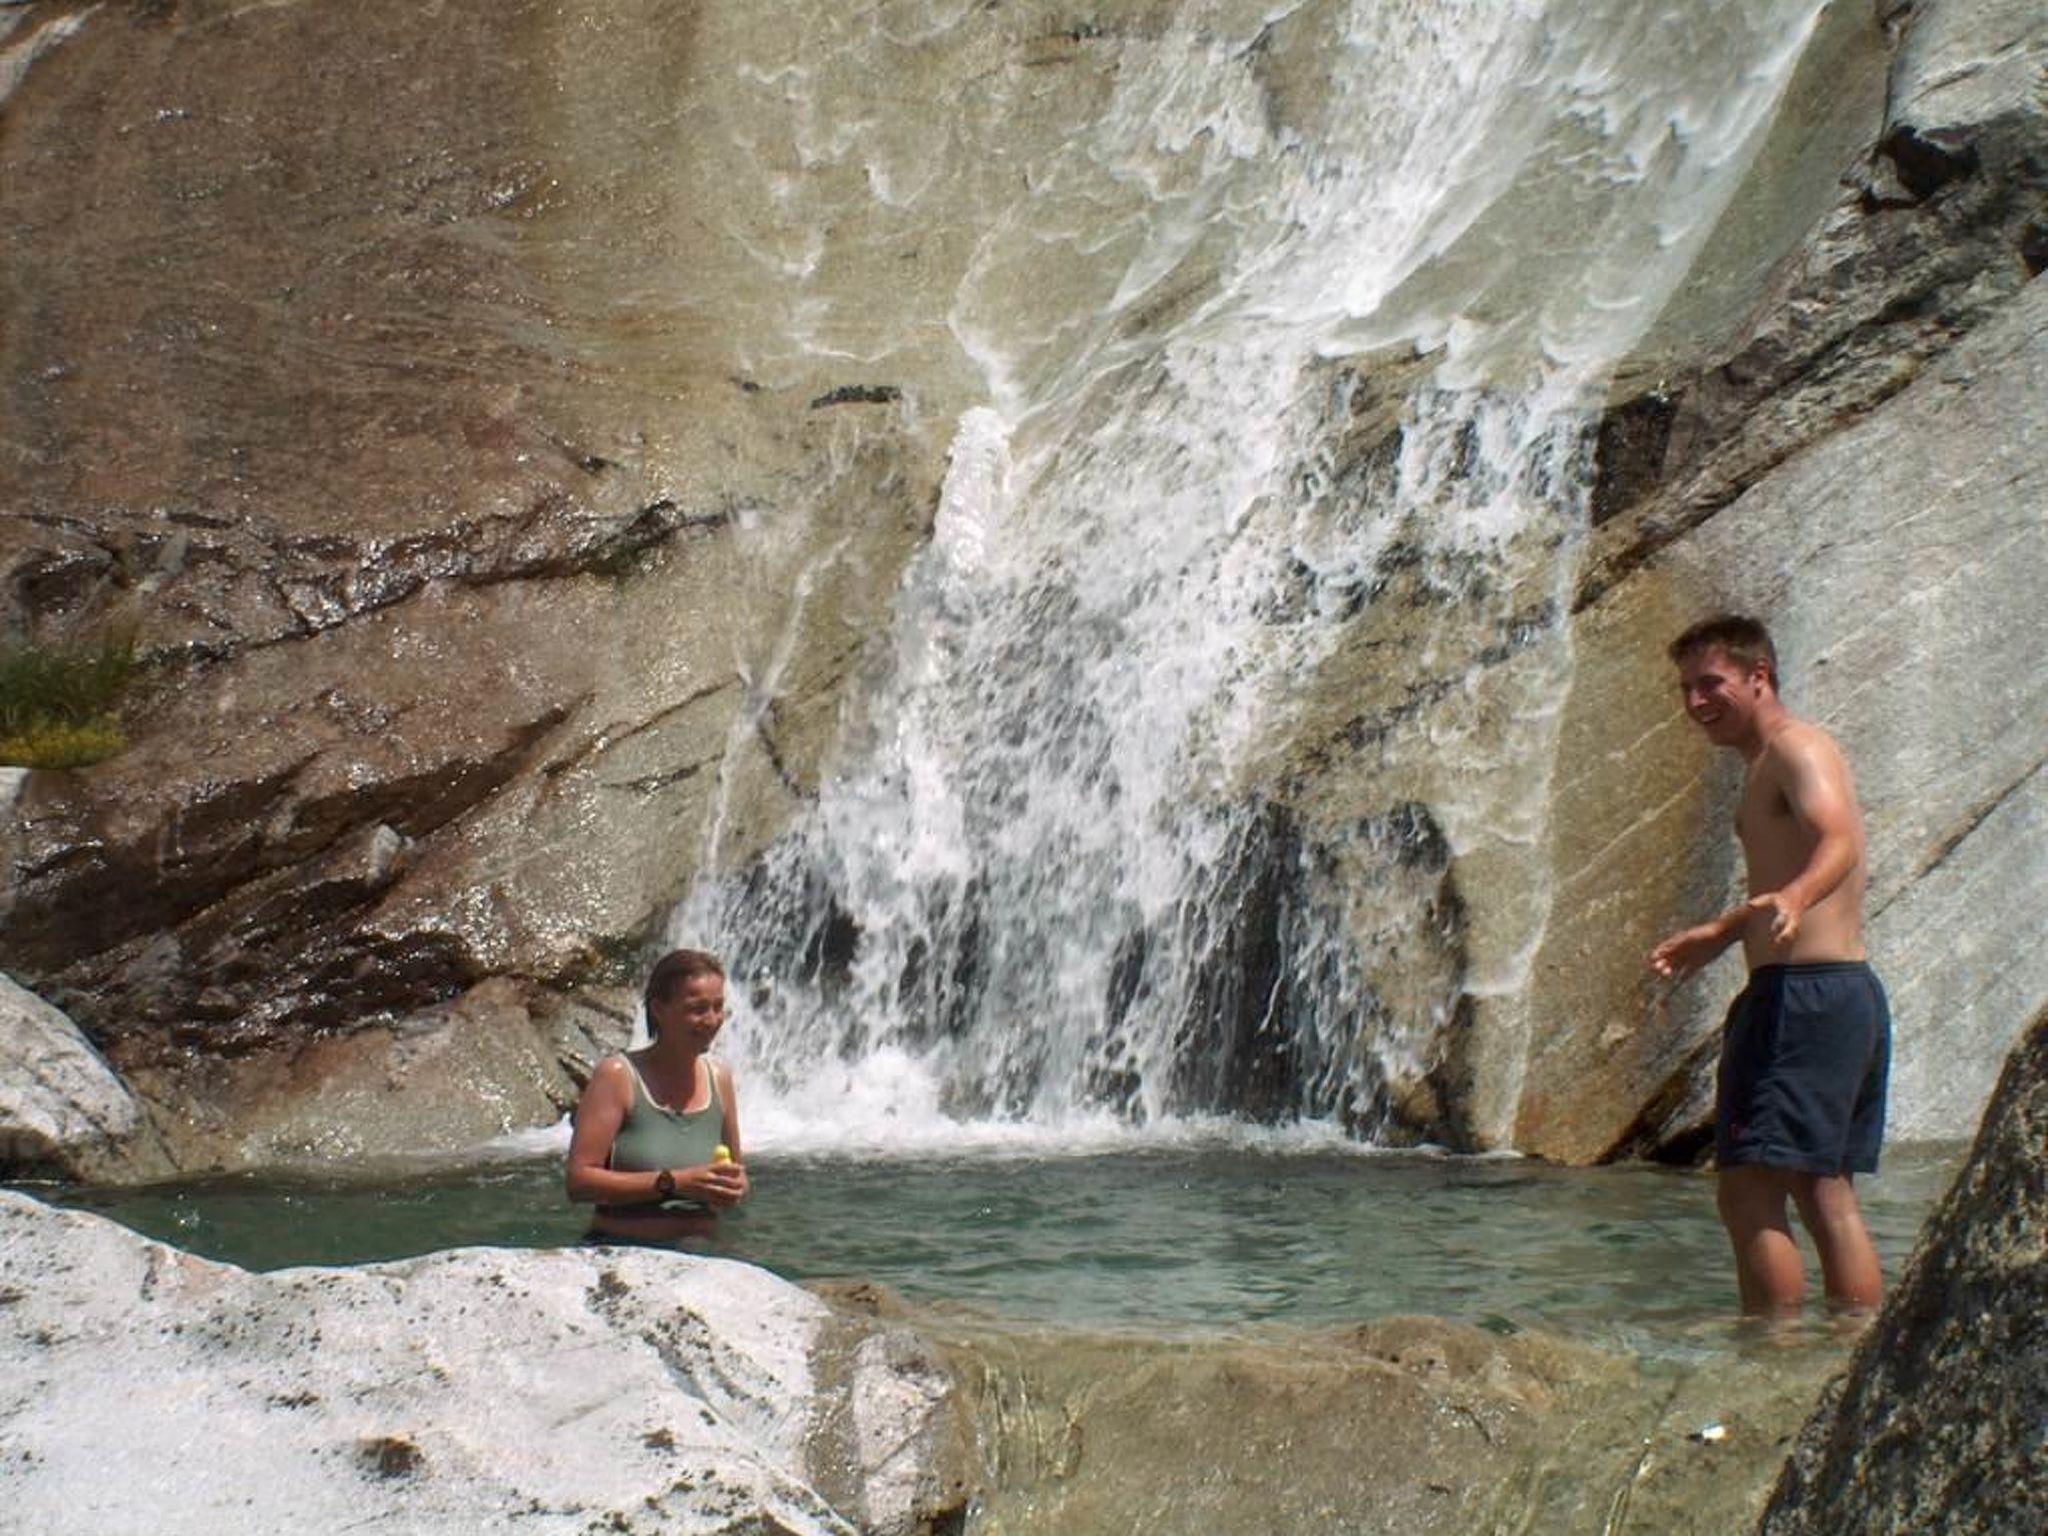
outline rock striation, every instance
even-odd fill
[[[937,1358],[902,1329],[838,1316],[810,1295],[745,1264],[648,1251],[458,1252],[361,1269],[251,1274],[145,1241],[106,1221],[0,1192],[0,1494],[19,1527],[47,1532],[248,1533],[385,1524],[424,1534],[513,1527],[548,1532],[930,1533],[958,1529],[967,1493],[961,1423],[950,1380]]]
[[[2014,621],[2048,572],[2048,434],[2028,425],[2048,376],[2039,336],[2048,319],[2048,291],[2035,283],[1874,414],[1805,450],[1579,613],[1580,660],[1564,730],[1562,784],[1552,840],[1559,897],[1535,976],[1532,1008],[1544,1019],[1605,1018],[1601,1028],[1539,1030],[1529,1046],[1516,1138],[1525,1148],[1575,1160],[1686,1144],[1709,1106],[1713,1027],[1740,980],[1736,955],[1665,1004],[1644,982],[1641,958],[1665,924],[1727,905],[1740,877],[1726,818],[1735,765],[1717,759],[1670,704],[1661,645],[1693,615],[1722,606],[1761,610],[1778,637],[1790,706],[1836,734],[1856,771],[1869,834],[1868,943],[1895,1013],[1894,1137],[1959,1140],[1971,1126],[2016,1028],[2048,997],[2048,957],[2035,942],[2048,863],[2048,747],[2037,629]]]
[[[2041,430],[2041,224],[2048,160],[2048,33],[2038,8],[1988,0],[1822,7],[1770,130],[1682,286],[1621,366],[1589,438],[1584,540],[1525,534],[1486,562],[1445,560],[1422,529],[1402,528],[1347,591],[1310,594],[1347,614],[1327,658],[1294,700],[1292,727],[1247,777],[1283,809],[1345,914],[1370,1000],[1367,1038],[1381,1133],[1584,1162],[1644,1154],[1685,1161],[1703,1154],[1719,1016],[1739,982],[1734,961],[1675,995],[1650,987],[1644,957],[1665,932],[1729,904],[1741,880],[1729,822],[1734,779],[1674,708],[1664,644],[1687,623],[1722,608],[1758,612],[1781,637],[1791,705],[1836,732],[1857,772],[1872,837],[1871,949],[1895,1002],[1894,1137],[1958,1140],[1969,1132],[2014,1033],[2048,997],[2048,959],[2031,936],[2048,923],[2048,824],[2042,817],[2048,710],[2032,593],[2048,581],[2048,435]],[[1402,411],[1431,366],[1400,348],[1330,364],[1319,438],[1333,506],[1378,505],[1413,443]],[[1959,942],[1925,943],[1968,913]]]
[[[1967,1163],[1927,1227],[1905,1272],[1844,1376],[1831,1386],[1800,1435],[1757,1530],[1757,1536],[1797,1536],[1847,1530],[1878,1536],[1937,1531],[1953,1536],[2012,1536],[2048,1525],[2048,1463],[2041,1452],[2048,1423],[2048,1102],[2048,1012],[2037,1018],[2009,1058]]]

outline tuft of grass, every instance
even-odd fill
[[[126,739],[119,727],[106,722],[78,725],[46,723],[0,739],[0,766],[22,766],[36,768],[65,768],[92,765],[115,755],[126,747]]]
[[[53,647],[19,643],[0,646],[0,764],[46,768],[83,766],[112,756],[127,744],[114,712],[138,665],[134,635],[124,632],[81,647]]]

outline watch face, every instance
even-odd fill
[[[655,1185],[658,1195],[665,1197],[672,1196],[676,1188],[673,1173],[667,1170],[663,1170],[658,1174]]]

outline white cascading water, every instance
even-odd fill
[[[1395,565],[1428,572],[1443,615],[1387,667],[1426,679],[1469,650],[1509,680],[1454,676],[1424,733],[1426,825],[1382,818],[1360,836],[1440,841],[1458,861],[1538,857],[1557,702],[1570,669],[1562,622],[1587,484],[1589,430],[1611,369],[1655,317],[1742,175],[1820,9],[1818,0],[1736,0],[1710,7],[1573,0],[1355,0],[1350,5],[1190,5],[1162,36],[1123,40],[1114,98],[989,217],[947,323],[986,381],[987,402],[959,420],[937,526],[898,594],[888,681],[864,699],[853,751],[801,821],[751,869],[707,874],[674,920],[672,937],[721,949],[742,984],[736,1038],[756,1138],[900,1144],[1010,1133],[1038,1139],[1214,1116],[1327,1125],[1370,1138],[1388,1115],[1387,1086],[1429,1069],[1456,996],[1394,1004],[1362,953],[1405,923],[1398,894],[1340,889],[1316,839],[1256,787],[1252,771]],[[1366,472],[1333,446],[1362,374],[1339,365],[1405,345],[1428,356],[1399,412],[1398,450]],[[1547,915],[1541,879],[1510,920],[1464,956],[1452,991],[1512,993]],[[1107,298],[1066,313],[1028,297],[1090,289]],[[1289,112],[1275,109],[1275,55],[1289,61]],[[971,12],[933,8],[930,25],[973,25]]]

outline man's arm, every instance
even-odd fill
[[[1749,909],[1773,911],[1770,939],[1781,946],[1796,940],[1804,914],[1835,891],[1858,866],[1863,858],[1863,829],[1847,764],[1833,741],[1818,728],[1804,727],[1782,733],[1772,745],[1780,785],[1796,822],[1812,839],[1812,847],[1800,872],[1776,890],[1757,894],[1748,902]]]
[[[1649,962],[1651,970],[1660,977],[1674,981],[1683,980],[1715,959],[1740,937],[1751,912],[1750,905],[1745,903],[1720,914],[1706,923],[1680,931],[1666,939],[1652,951]]]

